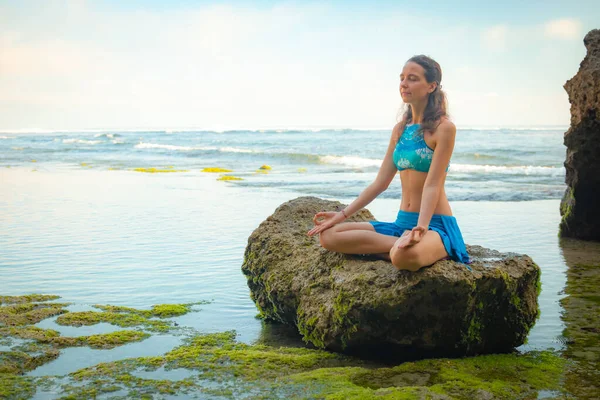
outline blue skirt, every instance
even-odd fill
[[[444,246],[450,258],[455,261],[468,265],[470,261],[463,238],[455,217],[453,216],[434,214],[429,225],[429,229],[437,232],[440,236]],[[417,225],[419,214],[418,212],[410,212],[399,210],[396,221],[392,222],[369,221],[373,226],[376,232],[381,234],[399,237],[407,230],[411,230]],[[468,270],[472,268],[467,266]]]

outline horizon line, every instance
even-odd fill
[[[184,132],[216,132],[220,133],[224,132],[245,131],[255,132],[274,131],[278,131],[282,132],[303,130],[310,131],[339,130],[369,131],[378,130],[391,130],[393,127],[371,126],[357,126],[353,127],[334,125],[329,126],[325,125],[307,125],[303,126],[295,126],[247,127],[231,126],[191,127],[187,126],[183,127],[167,127],[163,126],[143,127],[114,127],[92,128],[64,129],[31,128],[19,129],[0,129],[0,134],[72,133],[92,133],[115,132],[163,132],[167,133]],[[489,124],[491,125],[477,124],[464,124],[462,125],[457,125],[457,130],[465,129],[474,130],[499,130],[503,129],[522,130],[540,130],[544,129],[553,130],[568,130],[570,125],[544,125],[540,124],[532,125],[523,124],[511,125]]]

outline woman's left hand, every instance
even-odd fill
[[[397,248],[406,248],[414,245],[420,242],[423,237],[428,229],[422,226],[416,226],[410,231],[405,231],[404,233],[397,242]]]

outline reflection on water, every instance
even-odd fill
[[[567,368],[565,376],[565,387],[570,393],[578,398],[597,398],[600,393],[600,291],[600,243],[588,242],[567,238],[561,239],[560,244],[568,269],[566,287],[564,291],[567,296],[560,301],[565,310],[562,317],[566,325],[563,335],[566,346],[564,353],[572,362]]]
[[[600,264],[600,242],[586,241],[568,238],[561,238],[559,241],[561,252],[568,267],[571,267],[578,264],[589,265]]]
[[[157,356],[162,355],[182,343],[182,338],[166,335],[161,335],[155,334],[141,342],[130,343],[110,350],[99,350],[86,347],[75,347],[62,349],[60,357],[53,361],[43,365],[28,373],[29,376],[64,375],[71,373],[83,368],[91,367],[100,363],[113,361],[126,358],[153,356]]]

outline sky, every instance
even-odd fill
[[[367,2],[345,1],[139,1],[58,1],[0,0],[0,131],[116,129],[207,129],[211,130],[321,128],[387,129],[393,127],[402,104],[398,89],[400,72],[407,59],[416,54],[427,54],[440,63],[443,71],[442,87],[447,92],[450,115],[458,127],[569,126],[570,106],[563,84],[575,74],[586,52],[582,39],[589,30],[600,27],[600,9],[595,1],[566,1],[506,0],[489,4],[479,1],[389,1]]]

